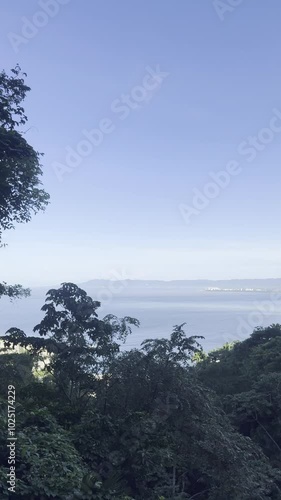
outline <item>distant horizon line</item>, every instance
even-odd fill
[[[133,279],[127,278],[129,279],[124,279],[100,278],[95,278],[81,282],[85,284],[94,281],[119,281],[124,282],[122,281],[131,282],[162,282],[166,283],[177,282],[204,282],[209,281],[213,282],[222,281],[255,281],[260,280],[258,281],[275,280],[281,280],[281,276],[277,278],[235,278],[211,279],[207,278],[193,279],[173,279],[169,280],[161,279]]]
[[[64,281],[58,284],[29,285],[29,287],[35,288],[48,287],[59,286],[63,283],[74,283],[80,286],[89,284],[93,282],[141,282],[145,283],[149,282],[166,283],[180,283],[189,282],[193,283],[212,282],[224,282],[247,281],[281,281],[281,277],[273,278],[270,277],[266,278],[230,278],[212,279],[208,278],[192,279],[172,279],[168,280],[162,279],[130,279],[132,278],[124,279],[100,278],[95,278],[85,281],[77,281],[76,283],[72,281]]]

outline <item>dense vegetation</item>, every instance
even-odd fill
[[[65,283],[57,290],[49,290],[44,307],[44,319],[33,329],[40,336],[28,336],[16,328],[11,328],[3,338],[10,351],[1,355],[1,405],[0,456],[1,498],[9,498],[5,481],[7,470],[7,387],[11,384],[16,387],[17,403],[17,499],[124,499],[148,500],[196,498],[201,499],[250,499],[281,498],[280,450],[281,442],[280,420],[281,364],[281,327],[277,325],[255,331],[249,339],[204,355],[196,336],[186,337],[182,326],[175,327],[170,339],[146,340],[140,350],[120,351],[120,347],[133,326],[138,326],[137,320],[127,317],[120,319],[110,315],[100,320],[97,315],[99,304],[73,283]],[[22,346],[23,352],[13,352],[12,346]],[[194,357],[200,361],[194,364]]]
[[[45,317],[34,329],[35,335],[28,335],[16,328],[11,328],[2,338],[0,363],[0,497],[27,500],[63,499],[98,500],[164,500],[173,499],[246,500],[281,499],[281,397],[281,325],[255,330],[249,339],[206,354],[201,349],[199,336],[186,336],[183,325],[175,327],[169,339],[145,340],[140,349],[122,350],[121,346],[139,321],[131,317],[117,318],[111,314],[100,320],[97,313],[100,305],[75,284],[65,283],[58,289],[49,291],[42,309]],[[4,71],[0,75],[0,245],[3,231],[13,228],[15,224],[29,221],[32,214],[45,209],[49,197],[41,187],[39,155],[27,142],[18,128],[27,122],[22,103],[28,89],[20,71],[17,66],[9,77]],[[9,450],[7,446],[7,392],[12,385],[16,391],[16,493],[9,491],[7,482]],[[4,282],[0,286],[0,296],[6,295],[13,299],[30,293],[19,285],[8,285]]]

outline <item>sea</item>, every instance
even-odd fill
[[[227,287],[217,282],[211,284],[206,282],[149,282],[132,281],[112,282],[105,280],[93,280],[80,285],[93,299],[101,301],[101,307],[97,310],[100,320],[109,313],[121,317],[128,316],[139,319],[140,323],[140,328],[133,327],[132,333],[127,339],[122,349],[139,348],[145,339],[160,338],[168,338],[176,325],[185,324],[184,329],[188,336],[197,335],[205,337],[200,342],[205,352],[218,348],[228,342],[243,340],[249,336],[255,328],[260,326],[265,327],[275,323],[281,323],[281,287],[276,286],[269,288],[256,287],[252,288],[242,287],[240,281],[238,289],[235,283],[227,283]],[[41,321],[44,314],[41,310],[48,288],[34,288],[30,297],[13,301],[3,297],[0,301],[0,334],[4,335],[9,328],[14,327],[20,328],[28,335],[34,335],[33,327]]]

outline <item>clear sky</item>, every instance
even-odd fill
[[[6,71],[18,62],[28,75],[27,83],[32,87],[25,106],[29,120],[25,137],[39,151],[43,152],[44,187],[51,194],[51,202],[45,213],[38,215],[29,223],[3,234],[8,247],[1,250],[0,270],[1,280],[29,285],[39,285],[71,281],[79,282],[95,278],[127,277],[143,279],[256,278],[281,276],[280,185],[281,145],[281,4],[280,0],[225,0],[220,6],[211,0],[159,0],[140,2],[129,0],[43,0],[39,1],[3,0],[1,4],[1,65]],[[224,172],[214,186],[210,173]],[[93,143],[85,142],[86,136],[93,128]],[[67,158],[67,149],[76,152],[75,160]]]

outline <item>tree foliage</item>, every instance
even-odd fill
[[[3,382],[0,386],[0,397],[5,398],[5,384],[20,375],[17,385],[18,441],[18,481],[17,498],[21,499],[142,500],[175,500],[196,498],[203,500],[259,500],[281,498],[280,450],[280,382],[278,344],[281,339],[281,329],[277,324],[266,330],[258,330],[244,343],[231,345],[210,354],[204,354],[196,336],[187,337],[183,325],[175,326],[170,339],[149,339],[138,349],[121,351],[121,345],[138,321],[128,317],[119,319],[111,314],[100,320],[97,311],[101,305],[73,283],[63,283],[61,288],[49,290],[42,310],[44,317],[34,329],[37,336],[28,336],[18,328],[11,328],[3,339],[5,349],[20,346],[25,350],[22,354],[2,354]],[[2,453],[0,457],[0,478],[6,474],[5,429],[4,412],[0,436]],[[8,493],[2,485],[1,498]]]
[[[42,173],[40,162],[40,154],[34,150],[32,146],[28,144],[22,133],[15,129],[18,127],[25,124],[27,120],[22,103],[30,89],[24,82],[23,77],[27,76],[23,73],[18,65],[12,71],[12,75],[8,76],[3,70],[0,74],[0,237],[3,230],[9,229],[13,228],[15,223],[27,222],[31,219],[32,214],[45,209],[48,202],[49,196],[41,187],[40,177]]]
[[[223,408],[229,416],[233,425],[244,435],[249,437],[262,448],[274,466],[280,468],[281,464],[281,385],[281,325],[274,324],[269,327],[255,329],[249,338],[244,341],[233,344],[230,349],[221,349],[211,352],[197,367],[198,375],[203,383],[215,390]]]
[[[21,68],[17,65],[9,75],[3,70],[0,74],[0,247],[4,245],[2,241],[2,232],[14,228],[16,223],[22,223],[30,221],[33,214],[45,209],[48,203],[49,195],[42,189],[40,178],[42,174],[40,162],[40,155],[27,141],[24,136],[24,132],[17,129],[26,124],[27,120],[22,103],[30,89],[23,80],[27,75],[21,72]],[[29,294],[29,290],[17,285],[8,285],[3,282],[0,286],[0,297],[6,295],[11,298],[22,297]]]

